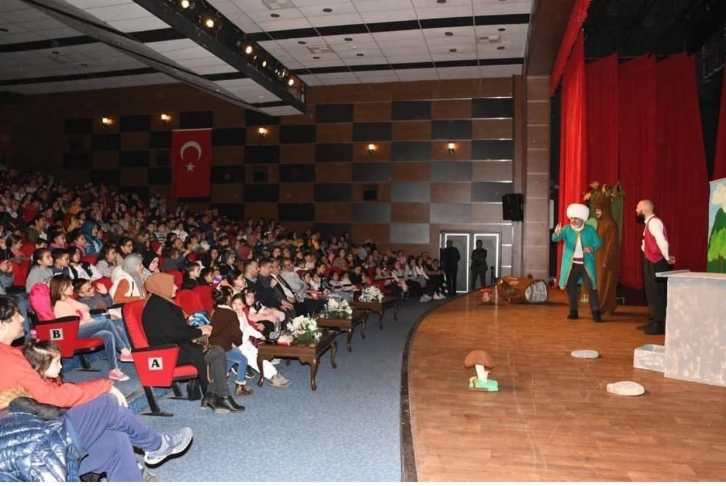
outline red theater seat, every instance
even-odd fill
[[[173,414],[161,411],[153,391],[153,387],[167,388],[172,387],[174,394],[174,398],[185,398],[177,384],[181,381],[193,381],[191,387],[195,387],[198,374],[196,368],[190,365],[176,366],[179,348],[174,344],[150,347],[142,323],[142,315],[145,301],[137,301],[126,304],[123,308],[124,322],[132,348],[132,354],[139,379],[144,391],[151,411],[145,415],[169,417]]]
[[[88,354],[104,349],[104,341],[98,338],[85,338],[79,339],[77,336],[80,323],[80,318],[76,316],[70,316],[51,320],[38,322],[34,327],[40,340],[47,340],[55,342],[60,347],[62,358],[71,358],[77,354],[80,358],[82,366],[81,370],[88,371],[100,371],[91,367],[87,357]]]

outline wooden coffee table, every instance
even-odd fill
[[[351,319],[338,317],[328,317],[326,318],[320,317],[316,320],[319,327],[340,329],[340,332],[345,332],[347,335],[347,348],[349,352],[352,351],[351,341],[352,339],[354,329],[359,323],[361,326],[361,335],[362,339],[365,339],[365,334],[366,318],[367,314],[365,310],[361,309],[354,309]]]
[[[383,330],[383,318],[386,310],[390,308],[394,308],[394,319],[398,321],[398,301],[397,297],[387,296],[380,302],[365,302],[355,301],[350,303],[350,305],[353,309],[357,309],[366,311],[366,320],[369,313],[372,312],[377,314],[379,319],[379,328]]]
[[[337,344],[335,340],[339,333],[332,331],[326,331],[321,337],[317,344],[313,346],[308,346],[296,345],[288,346],[265,343],[260,343],[258,347],[257,365],[260,372],[260,376],[257,385],[261,387],[264,381],[263,364],[263,360],[271,360],[274,358],[282,358],[287,360],[288,364],[290,359],[297,359],[304,364],[306,363],[311,365],[310,380],[311,387],[314,392],[317,389],[316,378],[319,362],[321,355],[330,347],[331,365],[334,370],[337,366],[335,360],[337,349]]]

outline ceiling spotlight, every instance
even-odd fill
[[[104,126],[109,126],[112,124],[112,120],[110,119],[111,118],[103,117],[101,121]]]
[[[190,3],[189,0],[181,0],[180,5],[183,9],[186,9],[190,7]]]
[[[207,18],[205,21],[205,26],[210,29],[214,27],[215,23],[213,19],[211,18]]]
[[[280,16],[279,14],[275,13],[274,13],[270,15],[270,17],[275,18],[279,18]]]
[[[357,53],[356,56],[358,57],[362,57],[365,55],[362,53]]]
[[[250,54],[253,52],[253,47],[250,45],[248,45],[245,49],[245,53],[249,55]]]
[[[262,63],[262,67],[264,68],[265,66],[266,68],[267,62],[265,59]]]
[[[320,56],[313,56],[314,61],[315,60],[319,60],[320,58]]]
[[[453,53],[457,52],[457,49],[456,48],[452,48],[448,50],[450,51],[449,52]]]
[[[506,28],[498,28],[499,33],[500,32],[502,32],[506,31]]]
[[[296,42],[300,45],[305,45],[306,43],[306,41],[302,41],[303,40]]]
[[[330,8],[324,8],[323,11],[325,13],[331,13],[333,10]]]
[[[352,38],[348,37],[347,37],[343,39],[347,42],[352,42],[353,40]]]
[[[454,35],[453,32],[445,32],[445,36],[452,36]]]
[[[440,4],[444,4],[448,1],[446,0],[437,0],[436,3]]]
[[[288,72],[284,69],[283,69],[280,74],[281,77],[285,77],[285,76],[287,73]]]
[[[293,86],[294,84],[294,79],[290,78],[288,82],[288,84],[289,86]]]
[[[499,46],[498,45],[497,50],[503,50],[506,48],[503,46]]]

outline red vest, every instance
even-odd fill
[[[656,217],[652,217],[646,224],[646,228],[644,232],[644,254],[647,259],[652,262],[656,263],[665,257],[660,250],[658,246],[655,238],[648,228],[649,223]],[[663,226],[663,234],[667,242],[668,238],[665,226]]]

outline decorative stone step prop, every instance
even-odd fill
[[[571,352],[571,356],[576,358],[585,359],[595,359],[600,357],[599,352],[595,350],[575,350]]]
[[[634,368],[656,371],[663,373],[665,370],[665,345],[647,344],[635,349],[634,354]]]
[[[620,381],[622,382],[611,383],[607,385],[607,391],[614,394],[624,396],[637,396],[642,395],[646,392],[643,386],[635,382],[629,381]]]

